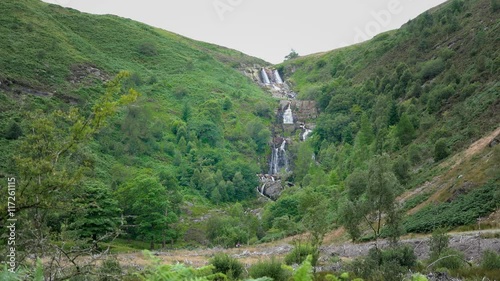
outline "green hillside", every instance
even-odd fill
[[[368,203],[374,177],[378,173],[385,173],[383,186],[393,186],[380,192],[392,195],[385,199],[390,201],[408,190],[416,189],[426,183],[432,183],[427,191],[415,192],[403,209],[407,211],[422,203],[451,202],[460,194],[485,186],[483,201],[473,203],[486,207],[468,211],[468,207],[463,207],[463,215],[457,219],[428,215],[434,212],[444,212],[429,207],[404,219],[405,230],[412,232],[428,232],[435,228],[475,224],[476,218],[490,213],[498,207],[500,183],[498,162],[487,160],[493,154],[498,156],[498,148],[485,148],[466,165],[475,165],[475,169],[463,168],[458,161],[464,154],[451,157],[497,129],[500,123],[500,83],[498,79],[500,71],[500,26],[498,5],[496,1],[482,0],[467,1],[453,0],[429,11],[410,21],[400,29],[381,34],[369,41],[349,47],[289,60],[278,66],[300,94],[299,99],[315,100],[321,113],[317,120],[313,136],[309,143],[298,147],[294,179],[302,187],[279,200],[277,204],[289,204],[290,200],[299,201],[304,192],[309,194],[314,191],[337,199],[328,205],[333,221],[346,227],[354,227],[350,232],[355,237],[373,234],[368,225],[364,225],[364,232],[357,232],[358,224],[352,225],[353,212]],[[272,225],[278,214],[272,210],[268,225]],[[316,155],[314,162],[303,157],[312,153]],[[384,206],[385,212],[394,211],[392,207]],[[298,222],[300,217],[287,212]]]
[[[375,248],[367,257],[345,262],[339,256],[321,256],[323,241],[362,242],[388,238],[395,243],[406,233],[430,233],[437,229],[454,230],[496,227],[500,198],[500,146],[494,140],[500,141],[500,50],[500,3],[496,0],[451,0],[406,23],[401,29],[383,33],[366,42],[324,53],[290,59],[275,67],[303,102],[292,100],[288,86],[275,87],[272,94],[254,82],[264,65],[274,74],[274,68],[264,61],[238,51],[198,41],[117,16],[87,14],[34,0],[1,0],[0,13],[0,189],[16,207],[0,208],[0,226],[10,232],[0,234],[0,244],[16,248],[0,247],[1,262],[15,252],[19,267],[16,279],[6,272],[11,266],[0,267],[0,280],[44,280],[86,280],[239,280],[273,275],[276,280],[312,280],[312,266],[342,265],[343,272],[318,272],[313,280],[361,280],[425,280],[409,276],[408,272],[426,272],[447,267],[453,274],[491,276],[498,274],[499,255],[491,253],[488,267],[475,266],[460,272],[465,263],[460,254],[443,246],[427,260],[418,262],[412,247]],[[153,255],[145,253],[147,261],[127,253],[145,249],[167,251],[172,248],[186,250],[176,263],[202,258],[195,249],[216,246],[230,248],[236,245],[248,248],[231,256],[217,255],[208,261],[215,266],[196,269],[181,265],[163,265]],[[284,267],[279,259],[262,260],[247,270],[232,257],[253,258],[252,245],[269,242],[272,249],[276,240],[293,241],[294,247],[282,262],[300,267]],[[275,201],[262,198],[255,190],[262,185],[257,174],[267,174],[273,152],[284,154],[286,167],[276,175],[265,175],[261,181],[278,182],[280,197]],[[301,122],[283,125],[283,110],[299,115]],[[307,129],[314,129],[306,141],[299,140],[298,132]],[[445,256],[459,257],[452,262],[436,263]],[[286,247],[278,246],[278,255],[285,255]],[[14,222],[16,231],[6,227]]]
[[[89,224],[98,224],[99,231],[92,233],[77,233],[77,237],[88,237],[117,224],[120,209],[127,218],[120,223],[136,227],[123,229],[121,237],[156,242],[182,242],[183,225],[175,225],[186,213],[180,209],[195,204],[189,212],[197,215],[220,204],[255,200],[256,174],[267,168],[270,115],[274,102],[266,93],[236,69],[240,65],[268,63],[233,50],[192,40],[130,20],[108,15],[102,16],[91,15],[34,0],[0,2],[0,139],[1,155],[0,174],[3,180],[15,175],[22,184],[17,193],[35,193],[19,201],[20,216],[30,216],[41,207],[43,215],[40,222],[59,234],[64,227],[75,230]],[[119,212],[89,213],[84,204],[90,200],[104,200],[103,196],[110,196],[108,204]],[[130,89],[134,89],[141,94],[134,102],[112,103]],[[97,121],[99,109],[107,119],[105,127]],[[75,212],[90,221],[75,221]],[[137,226],[140,216],[151,224]],[[172,212],[161,215],[158,210],[167,207]],[[113,79],[121,71],[129,72]],[[149,200],[165,202],[154,205]],[[107,216],[109,221],[97,222]],[[79,207],[71,202],[82,202]]]

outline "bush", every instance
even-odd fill
[[[250,276],[253,278],[268,277],[273,278],[274,281],[287,281],[291,273],[283,268],[282,267],[282,263],[273,256],[270,260],[260,261],[250,267],[249,272]]]
[[[445,68],[445,64],[443,60],[439,58],[434,60],[428,61],[423,64],[422,69],[420,73],[421,78],[425,80],[428,80],[433,78],[440,74]]]
[[[404,267],[410,268],[414,267],[417,263],[417,258],[415,254],[412,246],[408,245],[402,245],[397,247],[391,248],[382,252],[382,258],[384,263],[394,263]]]
[[[430,253],[430,258],[436,260],[447,248],[448,250],[449,240],[449,235],[447,235],[446,230],[442,229],[438,229],[433,232],[431,237],[429,241]]]
[[[500,10],[500,0],[491,0],[491,10],[494,12],[498,12],[496,11]]]
[[[231,279],[238,279],[243,272],[244,267],[243,264],[236,259],[226,254],[216,254],[213,258],[208,261],[215,267],[215,272],[219,272],[224,274]]]
[[[17,122],[14,121],[10,123],[4,135],[6,139],[11,140],[15,140],[22,136],[23,134],[22,128],[21,128]]]
[[[455,270],[460,268],[464,266],[465,261],[464,260],[464,255],[463,253],[459,251],[454,249],[449,248],[444,250],[436,261],[433,266],[435,268],[444,268],[452,270]]]
[[[484,252],[483,253],[481,261],[481,266],[483,269],[490,270],[500,269],[500,254],[496,253],[492,250],[489,249]]]
[[[379,249],[375,248],[370,249],[368,256],[360,259],[356,259],[351,265],[351,269],[355,275],[359,276],[367,280],[376,280],[397,281],[401,280],[403,274],[416,265],[417,259],[411,246],[400,246],[383,251]]]
[[[138,48],[138,52],[142,55],[150,57],[155,56],[158,54],[157,48],[156,47],[153,43],[148,42],[141,44]]]
[[[311,262],[313,266],[316,265],[319,256],[319,252],[317,248],[309,244],[303,244],[297,243],[292,251],[288,253],[285,257],[284,262],[288,265],[296,264],[300,264],[306,259],[308,255],[312,255],[312,260]]]
[[[449,155],[449,152],[446,140],[445,138],[441,138],[435,143],[434,152],[434,161],[437,162],[445,158]]]
[[[108,258],[108,259],[104,261],[98,271],[99,281],[109,281],[120,280],[121,274],[122,276],[123,271],[117,259],[113,258]]]

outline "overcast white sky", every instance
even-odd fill
[[[273,63],[280,63],[292,48],[302,55],[325,51],[356,43],[372,37],[375,33],[398,28],[403,24],[425,11],[446,1],[439,0],[303,0],[102,0],[42,0],[94,14],[112,14],[132,19],[195,39],[233,48]]]

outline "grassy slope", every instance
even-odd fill
[[[108,15],[101,16],[91,15],[34,0],[7,1],[0,2],[0,101],[0,133],[4,134],[13,122],[19,123],[23,129],[27,126],[24,115],[38,108],[48,112],[56,108],[65,108],[74,104],[85,111],[93,101],[103,90],[102,79],[108,79],[123,69],[134,73],[131,82],[143,94],[137,104],[124,110],[90,147],[92,156],[97,166],[96,177],[108,184],[117,184],[145,171],[156,171],[167,170],[174,174],[178,183],[184,191],[186,200],[199,204],[210,204],[190,188],[189,178],[194,168],[205,167],[213,173],[222,169],[224,180],[230,180],[238,169],[246,169],[247,184],[252,185],[256,182],[255,174],[267,161],[266,151],[257,151],[255,142],[248,137],[246,125],[251,122],[261,123],[265,129],[270,123],[269,119],[259,117],[254,114],[256,105],[264,103],[272,107],[273,100],[250,80],[233,68],[240,64],[268,64],[263,61],[230,49],[192,40],[130,20]],[[220,113],[220,118],[215,118],[216,126],[221,129],[223,139],[218,143],[216,148],[193,137],[197,122],[205,116],[207,109]],[[0,138],[2,160],[0,166],[1,176],[13,171],[11,156],[18,142]],[[188,154],[179,146],[175,131],[179,124],[188,127],[187,145],[197,147]],[[134,115],[134,108],[139,108],[139,115],[142,119],[134,121],[136,127],[131,129],[126,118]],[[190,107],[190,121],[181,120],[186,104]],[[134,130],[136,145],[134,149],[126,133]],[[231,106],[225,109],[227,101]]]
[[[426,196],[414,191],[412,197],[420,196],[426,204],[437,200],[441,202],[455,199],[457,191],[462,194],[493,179],[498,190],[498,166],[487,160],[493,152],[486,147],[481,157],[475,157],[455,166],[433,161],[434,142],[443,138],[452,154],[460,152],[477,140],[495,130],[500,122],[500,84],[498,80],[500,69],[499,31],[498,8],[494,10],[489,0],[450,1],[405,24],[401,29],[384,33],[367,42],[325,53],[302,57],[286,62],[279,66],[300,93],[302,99],[315,99],[323,113],[319,120],[313,145],[319,155],[325,152],[325,145],[336,144],[335,167],[320,166],[328,173],[333,169],[340,173],[341,179],[358,167],[364,168],[364,164],[357,163],[344,154],[354,153],[345,144],[355,145],[355,137],[360,127],[360,112],[366,112],[377,136],[386,125],[391,103],[395,104],[399,117],[404,113],[409,116],[416,130],[415,136],[407,146],[390,140],[396,128],[388,128],[383,150],[395,159],[399,156],[410,161],[410,177],[406,186],[409,190],[431,180],[434,185],[430,192],[440,192],[435,200],[424,200]],[[332,124],[337,125],[336,131],[348,131],[354,134],[353,138],[333,135],[325,128]],[[466,171],[461,179],[449,181],[449,177],[458,177],[457,170]],[[436,71],[431,68],[433,63],[439,64]],[[408,71],[410,78],[404,76],[404,70]],[[434,176],[446,175],[433,180]],[[416,160],[409,159],[417,154]]]

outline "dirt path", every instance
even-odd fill
[[[253,246],[244,246],[241,248],[225,249],[219,248],[192,250],[183,250],[163,251],[155,252],[156,256],[166,263],[182,263],[197,267],[208,264],[208,259],[217,253],[224,252],[238,259],[247,266],[272,256],[283,257],[294,247],[291,244],[284,242],[269,244],[264,244]],[[500,252],[500,238],[483,238],[486,237],[500,237],[500,229],[488,230],[468,232],[450,233],[450,246],[463,252],[467,260],[474,262],[479,260],[483,251],[489,249]],[[373,241],[366,243],[349,243],[325,245],[321,249],[320,263],[322,268],[331,270],[340,267],[338,261],[342,259],[350,259],[365,255],[375,244]],[[428,235],[414,238],[404,239],[400,242],[413,246],[416,254],[419,259],[427,259],[429,254]],[[119,254],[118,257],[122,265],[141,268],[148,264],[141,252],[127,254]],[[388,242],[381,239],[378,243],[379,247],[384,248],[388,246]]]

